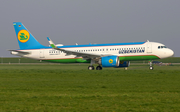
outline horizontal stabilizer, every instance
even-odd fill
[[[12,52],[10,53],[14,55],[21,56],[31,54],[31,52],[28,52],[16,50],[8,50]]]

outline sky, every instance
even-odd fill
[[[180,43],[180,0],[0,0],[0,39],[1,37],[0,46],[0,57],[13,57],[8,50],[20,49],[16,37],[13,25],[13,22],[22,22],[25,26],[42,45],[49,46],[48,42],[47,37],[49,37],[53,40],[55,44],[73,45],[76,43],[81,44],[98,43],[96,44],[107,43],[137,42],[143,42],[149,40],[149,41],[162,43],[175,52],[175,57],[180,57],[180,46],[178,46]]]

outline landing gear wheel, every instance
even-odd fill
[[[102,70],[102,67],[101,66],[97,66],[96,69],[97,70]]]
[[[151,66],[148,68],[151,70],[153,70],[153,67]]]
[[[90,66],[89,65],[88,70],[94,70],[94,66]]]

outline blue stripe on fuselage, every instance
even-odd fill
[[[71,45],[57,46],[59,48],[75,48],[78,47],[76,48],[85,47],[101,47],[114,46],[128,45],[140,45],[146,43],[144,42],[133,42],[129,43],[115,43],[101,44],[94,44],[80,45]],[[34,49],[48,49],[53,47],[48,47],[44,46],[46,47],[43,47],[39,48],[41,47],[33,48]],[[26,49],[19,49],[22,50],[28,50]]]

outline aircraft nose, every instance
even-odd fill
[[[170,49],[169,49],[167,53],[169,56],[170,57],[174,56],[174,51]]]

